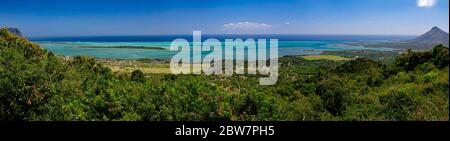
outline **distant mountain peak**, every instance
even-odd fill
[[[22,35],[21,31],[17,28],[12,28],[6,27],[9,32],[17,36],[22,36]]]
[[[411,41],[416,42],[424,43],[437,44],[443,44],[448,45],[449,43],[449,34],[444,31],[438,27],[436,26],[429,31],[413,40]]]
[[[431,30],[441,30],[438,26],[434,26]]]
[[[435,26],[429,31],[433,31],[444,32],[445,34],[445,31],[444,31],[437,26]]]

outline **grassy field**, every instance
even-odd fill
[[[332,60],[337,61],[352,60],[352,58],[347,58],[339,56],[333,55],[307,55],[302,57],[307,60]]]
[[[143,62],[137,61],[127,60],[125,61],[117,61],[103,62],[103,64],[110,68],[113,72],[117,72],[130,73],[134,71],[135,70],[140,70],[145,73],[156,74],[166,74],[171,73],[170,66],[170,64],[166,63],[153,63]],[[200,68],[201,68],[201,64],[194,64],[193,67]]]
[[[135,66],[137,67],[131,66],[107,66],[114,72],[124,72],[129,73],[135,70],[139,70],[138,69],[144,72],[145,73],[151,73],[155,74],[166,73],[170,73],[170,68],[167,64],[167,66],[161,65],[155,65],[153,66]]]
[[[99,63],[100,62],[109,68],[114,72],[129,73],[133,72],[135,70],[140,70],[145,73],[154,74],[167,74],[171,73],[170,64],[167,62],[149,61],[129,60],[103,60],[99,59]],[[202,64],[193,64],[190,71],[196,72],[192,70],[194,70],[194,67],[196,71],[200,71],[202,68]],[[250,70],[253,68],[248,68]],[[186,71],[188,70],[184,70],[182,71]]]

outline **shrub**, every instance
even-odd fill
[[[144,82],[145,80],[144,76],[145,76],[143,72],[140,70],[134,70],[131,75],[130,79],[131,81]]]

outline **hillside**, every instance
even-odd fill
[[[24,38],[13,35],[7,29],[1,28],[0,35],[0,121],[12,120],[17,121],[129,121],[282,121],[321,121],[325,120],[366,121],[392,121],[403,120],[448,121],[449,109],[449,74],[449,56],[447,47],[439,46],[430,51],[418,52],[407,52],[396,58],[395,63],[387,64],[362,58],[354,60],[307,60],[299,56],[281,57],[278,84],[271,86],[259,86],[259,76],[251,75],[215,76],[197,75],[147,74],[138,70],[128,73],[113,72],[95,59],[88,57],[76,56],[73,60],[65,61]]]

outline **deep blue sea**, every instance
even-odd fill
[[[134,59],[149,58],[159,58],[163,59],[170,58],[179,52],[175,51],[168,50],[173,39],[182,38],[192,42],[192,35],[152,35],[148,36],[94,36],[72,37],[48,37],[30,38],[30,40],[38,43],[42,47],[47,49],[58,55],[69,56],[75,56],[79,55],[86,56],[90,56],[98,58]],[[279,57],[289,55],[319,54],[323,51],[350,50],[393,50],[389,48],[368,48],[361,46],[351,46],[344,43],[365,41],[376,42],[389,42],[406,40],[415,38],[412,36],[377,36],[369,35],[365,36],[361,35],[280,35],[202,35],[202,41],[211,38],[217,39],[223,43],[226,39],[235,39],[239,38],[244,40],[249,39],[278,39]],[[118,46],[136,47],[138,48],[117,48]],[[153,48],[151,47],[164,48],[162,49],[147,49],[144,47]]]

